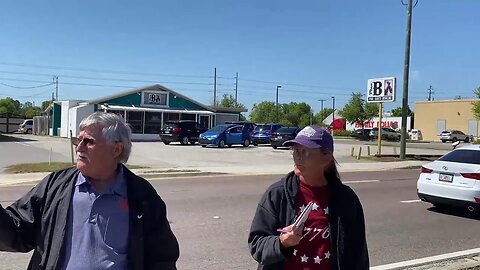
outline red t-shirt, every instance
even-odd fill
[[[295,246],[293,256],[288,258],[285,264],[285,270],[331,270],[331,254],[330,231],[328,220],[328,203],[330,194],[328,185],[321,187],[316,187],[308,186],[300,180],[300,191],[297,200],[297,204],[296,215],[298,215],[305,206],[311,201],[315,203],[305,223],[303,233],[303,237],[299,244]]]

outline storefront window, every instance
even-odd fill
[[[179,120],[179,116],[181,116],[177,113],[164,113],[163,124],[168,121]]]
[[[145,115],[145,128],[144,133],[147,134],[158,134],[160,130],[162,121],[162,113],[160,112],[146,112]]]
[[[132,111],[127,111],[127,122],[130,126],[132,131],[132,133],[138,133],[142,134],[143,132],[144,112]]]
[[[194,114],[181,114],[181,120],[191,120],[195,121],[196,119],[196,115]]]

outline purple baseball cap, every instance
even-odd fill
[[[284,142],[282,146],[289,147],[295,144],[299,144],[308,148],[320,148],[328,150],[333,153],[334,149],[334,144],[332,136],[328,132],[325,128],[319,126],[314,125],[308,126],[303,129],[296,135],[295,139]]]

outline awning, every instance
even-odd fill
[[[121,106],[113,105],[101,105],[101,109],[104,110],[110,110],[131,111],[136,111],[155,112],[176,113],[200,114],[207,115],[212,115],[216,113],[214,113],[209,111],[191,110],[184,110],[166,109],[168,108],[162,109],[158,108],[136,107]]]

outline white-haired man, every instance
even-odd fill
[[[179,246],[166,217],[166,206],[153,187],[144,179],[134,174],[123,165],[128,159],[131,151],[131,130],[119,116],[110,113],[96,112],[81,121],[79,138],[72,138],[72,142],[76,146],[77,162],[75,167],[51,173],[29,192],[6,209],[0,208],[0,250],[15,252],[27,252],[34,250],[28,269],[64,269],[68,270],[85,269],[139,269],[159,269],[163,270],[176,269],[176,262],[179,256]]]

